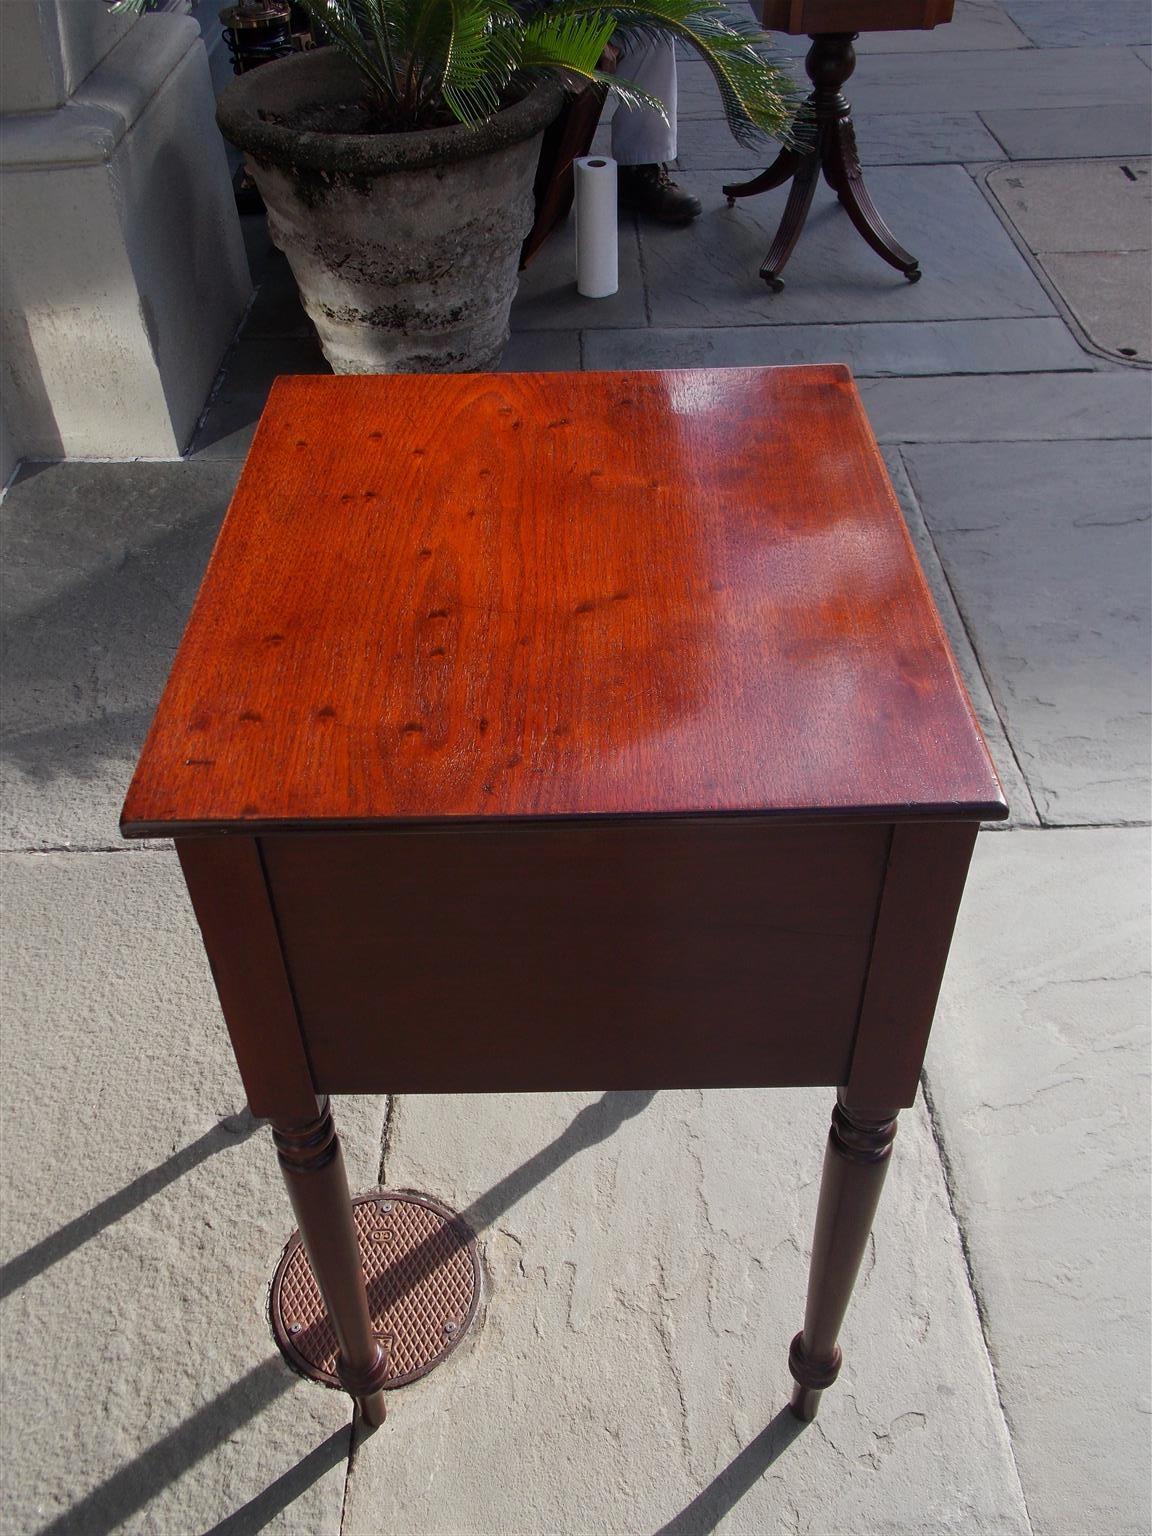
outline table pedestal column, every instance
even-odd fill
[[[822,1391],[835,1381],[843,1360],[837,1339],[860,1267],[887,1170],[893,1140],[896,1133],[896,1111],[856,1110],[840,1100],[835,1107],[824,1162],[810,1269],[804,1329],[792,1342],[788,1364],[796,1383],[791,1400],[792,1412],[803,1421],[815,1419]]]
[[[815,33],[806,60],[806,70],[815,88],[798,114],[795,125],[796,146],[785,148],[771,167],[750,181],[722,187],[730,207],[737,198],[755,195],[793,181],[777,235],[759,271],[774,292],[785,286],[779,276],[792,253],[804,227],[821,171],[862,238],[879,256],[915,283],[922,275],[917,260],[899,244],[873,204],[861,170],[849,103],[840,90],[855,68],[854,33]]]

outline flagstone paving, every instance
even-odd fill
[[[257,219],[246,223],[258,293],[183,462],[26,466],[4,501],[3,973],[0,1276],[0,1533],[465,1536],[778,1536],[1136,1536],[1149,1530],[1147,1409],[1148,867],[1149,370],[1088,350],[1067,318],[1053,255],[1106,265],[1093,203],[1056,167],[1041,224],[1011,230],[982,178],[1045,162],[1147,155],[1151,85],[1147,6],[1122,0],[959,0],[951,28],[865,38],[850,89],[876,203],[925,267],[914,288],[872,255],[823,193],[777,296],[756,277],[785,194],[725,206],[719,187],[764,163],[726,138],[714,89],[698,63],[682,66],[681,163],[706,212],[687,232],[622,222],[621,292],[605,302],[575,296],[571,227],[559,230],[521,282],[505,369],[851,362],[1013,811],[1008,827],[981,835],[927,1064],[925,1101],[907,1115],[845,1340],[845,1375],[810,1429],[783,1414],[829,1096],[817,1092],[555,1095],[341,1100],[338,1108],[355,1185],[386,1180],[441,1196],[467,1213],[481,1239],[487,1283],[479,1325],[443,1368],[393,1395],[386,1427],[354,1439],[344,1398],[293,1377],[274,1349],[265,1313],[268,1280],[291,1224],[266,1132],[248,1118],[174,856],[166,845],[124,848],[115,821],[132,764],[272,377],[327,369],[286,268]]]

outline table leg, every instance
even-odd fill
[[[804,1327],[792,1342],[788,1364],[796,1383],[791,1400],[792,1413],[803,1421],[814,1419],[823,1390],[836,1381],[842,1358],[837,1340],[867,1244],[888,1165],[892,1142],[896,1133],[896,1110],[856,1109],[839,1099],[833,1112],[822,1177],[811,1261]]]
[[[385,1398],[381,1387],[389,1368],[387,1353],[371,1331],[366,1290],[342,1151],[326,1098],[319,1100],[317,1116],[308,1121],[273,1121],[272,1131],[279,1162],[307,1254],[340,1348],[336,1370],[345,1389],[353,1396],[366,1423],[376,1427],[385,1421]]]

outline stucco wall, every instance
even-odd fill
[[[147,15],[125,28],[116,17],[112,45],[61,104],[48,111],[6,112],[0,122],[0,172],[5,213],[0,311],[9,433],[18,453],[31,457],[172,457],[184,449],[251,289],[222,141],[213,121],[214,97],[198,26],[184,15]],[[10,41],[47,50],[40,81],[69,77],[109,39],[100,29],[76,26],[75,0],[62,0],[54,29],[39,16],[38,31],[30,38],[26,19],[10,34],[11,13],[45,10],[39,1],[0,9],[6,75],[13,78]],[[100,0],[82,0],[87,9],[102,11]]]

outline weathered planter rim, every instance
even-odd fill
[[[532,137],[550,123],[560,110],[565,90],[559,81],[544,81],[532,87],[523,98],[477,126],[459,124],[411,132],[376,134],[324,133],[298,129],[266,120],[264,112],[284,113],[300,107],[353,100],[363,92],[363,79],[354,65],[334,48],[325,48],[270,63],[236,78],[225,88],[217,104],[217,121],[224,135],[239,148],[259,161],[311,171],[362,176],[413,170],[475,158]]]

